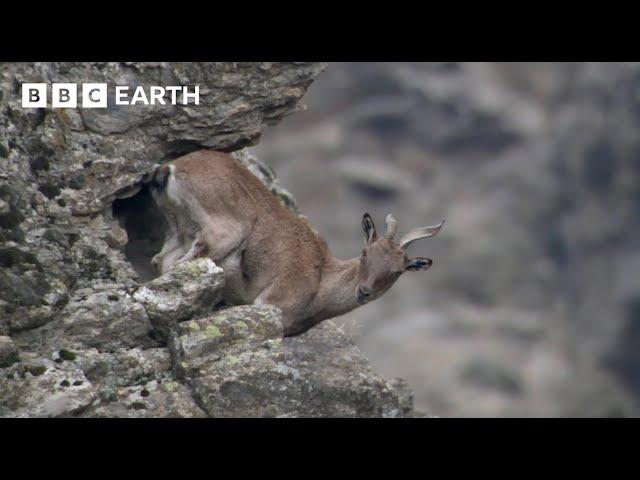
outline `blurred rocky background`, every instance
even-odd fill
[[[332,63],[311,87],[304,100],[308,108],[266,132],[255,152],[276,170],[281,183],[294,194],[303,214],[325,235],[334,253],[345,258],[358,255],[362,246],[361,215],[368,210],[382,230],[386,213],[393,212],[403,230],[448,219],[440,236],[413,244],[410,253],[432,257],[435,265],[427,272],[406,273],[384,297],[341,318],[341,328],[355,339],[376,370],[387,377],[404,376],[415,393],[416,406],[440,416],[637,416],[640,412],[640,65],[621,63]]]

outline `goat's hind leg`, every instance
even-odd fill
[[[227,224],[227,230],[218,229],[215,233],[212,228],[207,228],[196,233],[188,250],[176,263],[182,263],[204,256],[210,257],[213,261],[218,263],[223,261],[228,255],[238,247],[242,240],[242,236],[239,229],[234,229],[231,225]],[[209,244],[207,239],[211,240],[215,243]]]
[[[165,233],[165,241],[161,250],[152,258],[151,263],[160,273],[164,273],[179,261],[190,249],[188,230],[185,226],[185,222],[188,217],[185,213],[177,209],[168,201],[165,192],[154,194],[154,198],[167,223],[168,227]]]
[[[210,258],[217,263],[223,262],[226,258],[240,247],[245,237],[242,226],[236,223],[221,219],[217,221],[212,221],[199,232],[199,240],[201,243],[194,244],[192,247],[202,255],[206,254]]]
[[[201,232],[198,232],[193,240],[189,249],[183,256],[178,259],[176,263],[182,263],[187,262],[200,257],[205,256],[208,251],[208,247]]]

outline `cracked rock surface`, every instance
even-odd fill
[[[279,310],[269,306],[221,306],[219,293],[224,281],[222,270],[206,258],[183,263],[160,277],[150,269],[149,259],[163,245],[162,218],[153,210],[148,193],[135,183],[156,164],[203,147],[231,151],[287,206],[297,212],[295,200],[277,181],[272,170],[241,148],[258,142],[261,130],[297,109],[300,98],[325,65],[313,63],[80,63],[25,63],[0,65],[0,417],[67,416],[113,417],[376,416],[392,417],[413,415],[411,395],[402,381],[387,381],[376,375],[351,341],[330,321],[300,337],[283,339]],[[124,85],[200,85],[201,105],[116,106],[110,97],[108,109],[21,109],[19,85],[23,82],[90,82]]]
[[[226,309],[208,317],[181,323],[173,335],[171,346],[177,376],[192,388],[196,401],[209,415],[217,417],[254,416],[260,417],[335,416],[355,416],[398,417],[411,413],[411,408],[385,380],[375,375],[355,345],[348,341],[332,322],[325,322],[302,336],[283,339],[279,309],[269,306],[239,306]]]

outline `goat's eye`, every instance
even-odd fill
[[[367,257],[367,251],[368,250],[364,249],[363,248],[361,256],[363,257]]]

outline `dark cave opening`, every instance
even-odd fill
[[[161,250],[164,242],[165,232],[168,227],[167,222],[155,203],[152,197],[148,186],[144,185],[139,192],[129,198],[117,199],[112,203],[112,210],[113,216],[126,231],[128,236],[128,242],[124,249],[125,256],[132,265],[142,281],[146,282],[160,275],[151,264],[152,257]]]

